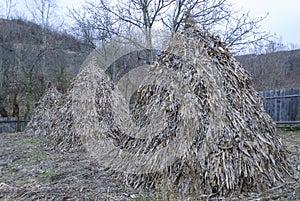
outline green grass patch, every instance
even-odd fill
[[[133,199],[135,201],[152,201],[161,200],[161,196],[157,195],[146,195],[148,196],[140,194],[136,194]]]
[[[295,125],[297,126],[277,126],[277,130],[279,134],[293,134],[300,133],[300,125]]]
[[[41,143],[45,141],[45,138],[43,137],[35,137],[37,138],[27,139],[26,139],[18,141],[18,143],[23,144],[29,144],[36,145]]]
[[[44,178],[49,177],[53,175],[54,171],[50,169],[51,170],[48,170],[44,173],[39,174],[38,176]]]
[[[29,157],[23,158],[20,159],[15,162],[19,164],[24,164],[29,162],[41,160],[47,157],[46,153],[43,151],[39,150],[35,150],[31,152]]]
[[[23,159],[19,159],[15,162],[18,164],[24,164],[30,161],[30,158],[21,158]]]
[[[51,174],[47,172],[45,173],[39,174],[39,177],[49,177]]]
[[[37,150],[33,151],[30,155],[30,159],[33,160],[39,160],[45,158],[46,156],[45,152],[40,150]]]

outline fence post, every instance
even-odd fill
[[[300,124],[300,88],[291,88],[289,89],[272,90],[266,91],[262,91],[258,93],[263,97],[263,103],[265,110],[272,118],[277,124]]]

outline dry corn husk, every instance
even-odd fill
[[[288,171],[288,166],[286,160],[286,151],[280,139],[275,132],[275,124],[263,108],[262,101],[257,92],[253,89],[251,77],[232,56],[221,41],[207,32],[192,26],[182,32],[175,35],[164,52],[162,52],[138,91],[135,109],[129,114],[124,99],[110,80],[100,69],[94,66],[88,66],[82,71],[74,85],[73,102],[76,114],[85,113],[85,117],[75,118],[76,131],[82,134],[82,141],[90,152],[103,164],[118,172],[123,172],[128,182],[135,187],[158,187],[162,185],[170,187],[185,194],[209,194],[226,195],[247,191],[259,190],[274,185],[277,181],[282,182]]]
[[[43,97],[39,101],[38,106],[35,108],[32,116],[30,121],[26,127],[24,132],[29,134],[42,135],[46,136],[48,138],[49,148],[54,149],[61,151],[75,149],[79,148],[82,145],[79,134],[75,132],[73,124],[72,90],[72,84],[66,94],[62,94],[58,92],[55,86],[51,86],[45,93]]]
[[[24,132],[28,134],[41,135],[48,135],[51,130],[51,120],[55,118],[57,106],[59,102],[60,101],[61,101],[62,94],[57,90],[55,86],[52,85],[47,89],[45,93],[40,99],[37,106],[34,110],[30,120],[26,126]]]
[[[161,53],[138,91],[135,107],[130,113],[123,96],[96,62],[91,61],[84,66],[56,111],[58,119],[51,130],[50,139],[63,147],[69,147],[83,143],[88,151],[102,164],[117,172],[122,172],[128,183],[137,188],[152,187],[167,189],[187,195],[199,196],[204,194],[211,195],[230,195],[245,192],[258,191],[283,181],[289,169],[286,159],[286,150],[280,139],[275,132],[275,124],[263,108],[262,101],[257,92],[253,89],[251,77],[232,56],[221,41],[207,32],[191,26],[183,31],[176,34],[171,40],[167,48]]]
[[[75,131],[74,124],[74,117],[72,97],[72,87],[70,87],[66,94],[63,95],[60,101],[57,106],[55,116],[56,117],[51,120],[51,130],[47,136],[49,140],[49,144],[51,149],[55,149],[60,151],[76,149],[81,147],[82,143],[80,139],[80,134]]]

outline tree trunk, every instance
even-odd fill
[[[25,124],[27,123],[29,116],[31,108],[31,95],[32,79],[33,74],[32,69],[28,74],[26,86],[26,101],[25,106],[26,104],[25,119]]]
[[[3,117],[8,117],[8,113],[5,108],[1,105],[0,108],[0,115]]]
[[[16,117],[17,117],[17,132],[20,132],[21,130],[20,122],[19,117],[19,106],[17,102],[17,94],[14,95],[13,106],[13,115],[11,116]]]

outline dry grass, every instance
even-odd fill
[[[69,152],[54,152],[46,148],[46,138],[22,133],[8,134],[2,133],[0,136],[0,200],[15,201],[54,200],[62,201],[65,197],[69,200],[123,200],[144,201],[167,200],[188,200],[188,196],[184,197],[176,196],[171,190],[162,192],[158,190],[154,192],[148,190],[138,191],[126,186],[121,178],[117,178],[99,164],[95,163],[94,159],[90,157],[86,151],[80,150]],[[298,180],[294,179],[288,180],[284,184],[279,184],[273,188],[267,189],[263,193],[245,192],[233,197],[223,197],[212,195],[200,195],[196,200],[213,200],[296,200],[300,200],[300,169],[296,170],[300,163],[300,144],[296,142],[299,141],[300,132],[286,133],[280,135],[284,140],[284,142],[290,142],[287,147],[289,151],[288,159],[293,165],[293,170],[298,173]]]

